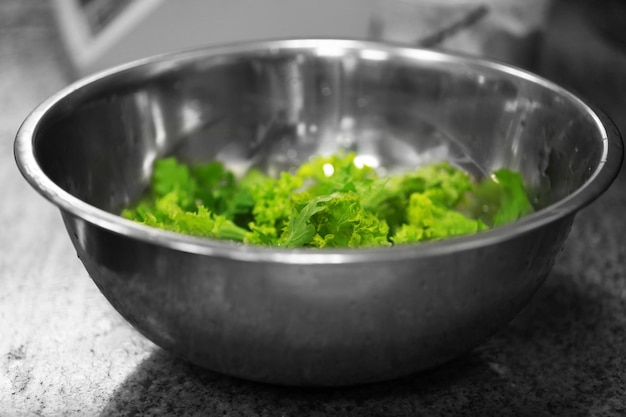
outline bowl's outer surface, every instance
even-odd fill
[[[79,256],[97,285],[116,309],[149,339],[183,358],[215,371],[252,380],[295,385],[342,385],[386,380],[435,366],[471,349],[507,323],[527,302],[546,277],[569,231],[573,215],[503,243],[464,250],[454,254],[400,260],[392,263],[366,260],[345,264],[313,265],[236,261],[227,258],[200,256],[136,240],[103,229],[65,212],[65,221]]]
[[[95,282],[115,308],[142,333],[161,346],[201,366],[235,376],[274,383],[305,385],[341,385],[384,380],[434,366],[474,347],[514,317],[546,278],[566,238],[578,209],[596,199],[615,178],[622,161],[622,141],[611,122],[566,91],[528,72],[492,62],[450,54],[357,41],[333,40],[294,40],[260,42],[167,55],[133,63],[79,81],[47,100],[28,117],[18,133],[15,146],[16,160],[26,179],[44,196],[59,206],[76,251]],[[503,166],[521,172],[539,211],[515,223],[473,236],[432,243],[381,249],[318,251],[256,248],[174,234],[130,222],[116,215],[121,208],[139,198],[150,178],[152,161],[170,153],[190,162],[219,158],[239,172],[253,165],[271,172],[297,165],[313,154],[332,152],[343,147],[386,169],[405,169],[441,159],[451,160],[479,177]]]

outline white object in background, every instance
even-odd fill
[[[55,0],[60,21],[70,53],[74,58],[77,75],[82,75],[125,62],[165,52],[250,40],[301,37],[319,37],[366,38],[373,0],[180,0],[173,1],[153,0]],[[84,27],[87,20],[83,4],[92,2],[106,5],[110,2],[121,4],[120,12],[95,36],[89,35],[89,28],[74,27],[77,20]]]
[[[91,66],[104,54],[112,48],[137,24],[161,4],[164,0],[54,0],[54,6],[59,28],[73,65],[79,72],[83,69]]]

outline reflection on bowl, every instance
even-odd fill
[[[612,123],[568,92],[532,74],[497,63],[438,52],[357,41],[309,39],[255,42],[165,55],[122,66],[79,81],[56,94],[33,111],[19,130],[14,149],[20,170],[35,189],[60,208],[71,239],[88,272],[112,305],[146,337],[182,358],[212,370],[252,380],[299,385],[342,385],[385,380],[433,367],[471,349],[507,323],[522,308],[545,279],[565,241],[577,211],[598,197],[616,176],[622,160],[622,142]],[[479,234],[430,243],[376,249],[342,250],[295,250],[255,247],[186,236],[147,227],[118,217],[119,209],[137,200],[148,184],[154,159],[169,154],[192,163],[218,158],[239,173],[254,165],[271,173],[300,164],[312,155],[348,149],[387,170],[404,169],[447,158],[479,177],[503,166],[522,173],[538,211],[517,222]]]

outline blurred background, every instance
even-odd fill
[[[211,415],[239,407],[242,415],[253,415],[257,409],[274,410],[264,415],[279,415],[292,405],[302,412],[305,403],[321,409],[325,403],[371,411],[368,415],[385,415],[382,404],[394,409],[413,402],[446,410],[476,401],[476,409],[499,411],[504,407],[534,415],[624,415],[625,307],[623,230],[620,207],[624,207],[624,172],[601,202],[583,214],[557,270],[522,318],[468,359],[423,380],[412,380],[328,398],[311,394],[229,382],[210,375],[200,376],[155,350],[150,343],[130,329],[101,296],[74,256],[56,209],[45,202],[23,181],[13,161],[13,140],[20,123],[39,102],[77,78],[120,63],[163,52],[250,39],[311,36],[364,38],[439,48],[492,57],[534,71],[574,91],[614,119],[623,134],[626,127],[626,0],[611,0],[129,0],[0,0],[0,192],[4,199],[0,211],[0,416],[37,415],[124,415],[123,410],[140,412],[142,403],[191,404]],[[579,406],[599,411],[577,414],[570,408]],[[574,244],[591,236],[587,246]]]
[[[264,1],[244,0],[229,1],[217,0],[186,0],[178,3],[160,0],[54,0],[54,10],[70,60],[79,75],[144,56],[172,50],[227,43],[251,39],[318,36],[375,39],[415,45],[435,46],[476,54],[489,55],[520,64],[528,64],[537,33],[544,27],[550,0],[379,0],[320,0],[315,2],[304,0],[268,0]]]
[[[228,43],[251,39],[318,36],[369,39],[432,47],[491,57],[537,72],[575,91],[610,113],[623,130],[626,101],[626,52],[626,36],[620,26],[626,17],[626,3],[621,0],[421,0],[264,0],[186,0],[175,2],[160,0],[52,0],[44,2],[5,0],[1,6],[18,15],[39,15],[41,24],[49,25],[55,36],[45,41],[59,52],[64,74],[69,80],[128,61],[168,51]],[[3,17],[10,20],[12,14],[2,10]]]

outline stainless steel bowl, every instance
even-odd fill
[[[147,338],[184,359],[218,372],[253,380],[296,385],[341,385],[386,380],[435,366],[475,347],[511,320],[544,281],[566,239],[576,212],[601,194],[616,176],[622,161],[622,142],[612,123],[564,89],[530,73],[498,63],[458,55],[357,41],[308,39],[258,42],[165,55],[129,64],[78,81],[48,99],[31,113],[17,134],[14,150],[20,170],[33,187],[60,209],[70,237],[86,269],[109,302]],[[174,234],[127,221],[115,213],[139,197],[149,180],[154,159],[170,153],[192,162],[219,158],[240,172],[253,165],[271,172],[293,166],[315,154],[331,152],[339,148],[350,149],[387,170],[408,168],[442,159],[452,160],[479,177],[503,166],[522,173],[538,211],[513,224],[475,235],[425,244],[363,250],[293,250],[253,247]]]

